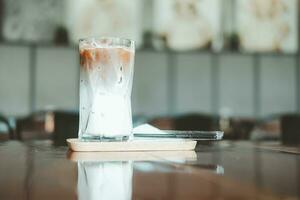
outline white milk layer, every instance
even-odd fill
[[[87,117],[87,122],[85,133],[91,135],[98,135],[108,137],[122,136],[131,134],[132,127],[131,114],[131,110],[130,99],[119,95],[103,94],[103,95],[97,93],[94,97],[93,103]]]

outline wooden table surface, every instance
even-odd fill
[[[256,144],[248,142],[229,142],[225,141],[209,144],[198,144],[196,151],[184,152],[159,152],[103,153],[79,153],[69,152],[67,147],[55,147],[50,140],[25,142],[11,141],[0,143],[0,199],[79,199],[83,200],[90,199],[203,199],[250,199],[300,199],[300,155],[296,153],[291,153],[265,148],[261,148]]]

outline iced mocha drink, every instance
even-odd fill
[[[80,40],[79,44],[80,60],[80,111],[79,134],[79,139],[94,140],[125,140],[130,137],[132,130],[131,96],[134,61],[134,56],[135,50],[133,41],[127,39],[115,38],[89,38]]]

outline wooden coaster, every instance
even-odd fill
[[[81,141],[77,138],[66,139],[69,147],[72,151],[85,152],[118,152],[125,151],[123,152],[134,151],[183,151],[194,150],[197,142],[192,140],[170,139],[156,139],[150,140],[152,139],[142,140],[132,140],[121,142],[85,142]]]
[[[164,160],[176,162],[187,161],[196,161],[197,159],[197,155],[195,151],[146,151],[114,152],[79,152],[69,151],[67,155],[68,159],[76,162],[79,161],[97,161],[101,162],[114,161],[159,161]]]

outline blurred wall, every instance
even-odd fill
[[[242,116],[257,117],[286,112],[297,112],[297,77],[296,56],[288,55],[266,55],[258,57],[251,55],[244,55],[236,53],[223,53],[218,55],[205,53],[182,53],[170,54],[166,52],[159,52],[145,50],[136,52],[135,74],[132,99],[133,105],[133,113],[148,116],[185,113],[189,112],[224,113],[235,116]],[[34,110],[39,110],[47,108],[54,108],[72,110],[78,110],[79,97],[78,86],[79,69],[77,49],[69,47],[49,47],[43,46],[32,49],[28,46],[21,46],[0,44],[0,112],[10,116],[16,116],[25,115]]]

